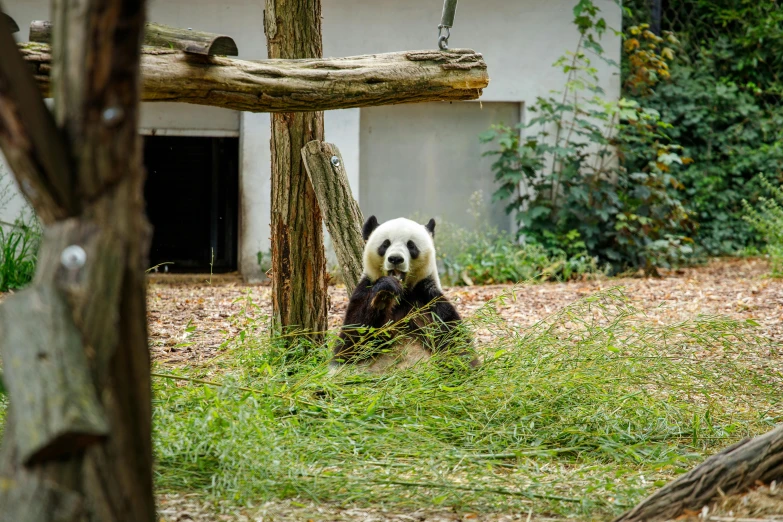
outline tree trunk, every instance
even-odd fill
[[[325,222],[333,243],[343,279],[349,295],[351,295],[363,272],[363,255],[364,243],[361,232],[363,219],[361,211],[351,192],[340,151],[335,145],[323,142],[314,141],[307,144],[302,150],[301,154],[320,207],[325,217]]]
[[[155,521],[152,481],[151,402],[144,273],[149,232],[143,213],[143,178],[138,123],[140,41],[144,20],[144,1],[131,0],[56,0],[53,69],[56,124],[39,95],[25,88],[34,82],[9,33],[0,32],[0,145],[19,182],[45,225],[34,285],[6,300],[0,310],[0,348],[4,361],[14,360],[14,374],[6,373],[10,404],[0,456],[0,521]]]
[[[469,49],[455,49],[447,51],[410,51],[340,58],[250,61],[218,57],[196,57],[172,49],[146,48],[142,51],[143,101],[166,101],[215,106],[247,112],[279,112],[325,110],[408,103],[471,100],[478,99],[489,81],[486,65],[481,55]],[[25,43],[18,46],[33,69],[43,95],[49,94],[50,49],[45,44]]]
[[[783,424],[769,432],[754,438],[741,441],[710,457],[697,467],[652,495],[630,511],[617,518],[613,522],[636,522],[674,519],[685,510],[699,511],[717,497],[746,491],[760,483],[768,484],[775,480],[783,480]]]
[[[327,289],[321,213],[301,157],[301,150],[308,141],[323,140],[323,112],[273,113],[271,148],[272,155],[271,192],[272,200],[271,221],[272,243],[272,287],[273,317],[276,328],[288,330],[292,329],[307,332],[316,343],[327,328]],[[291,59],[316,58],[322,56],[321,13],[320,0],[266,0],[264,24],[270,58],[287,58]]]

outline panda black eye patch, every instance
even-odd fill
[[[411,240],[410,239],[407,243],[407,247],[410,253],[412,259],[417,259],[419,255],[420,252],[416,244]]]
[[[385,254],[387,250],[390,245],[390,240],[386,239],[379,247],[377,252],[379,256],[383,257]]]

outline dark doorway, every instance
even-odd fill
[[[233,271],[237,269],[238,175],[238,138],[144,136],[144,160],[147,173],[145,192],[147,216],[154,228],[150,256],[151,267],[163,263],[173,263],[164,266],[171,272],[219,272]]]

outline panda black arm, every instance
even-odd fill
[[[350,299],[340,335],[334,350],[334,359],[338,359],[344,362],[356,357],[355,345],[361,341],[366,333],[358,330],[366,327],[379,328],[387,324],[392,318],[392,311],[396,303],[397,297],[402,294],[403,289],[399,281],[392,277],[381,277],[373,284],[366,275],[358,283]]]
[[[471,335],[454,306],[444,295],[432,278],[427,278],[416,285],[412,292],[412,297],[415,302],[416,307],[427,310],[432,314],[432,326],[435,330],[433,338],[435,351],[454,347],[458,356],[471,356],[470,366],[474,367],[478,365],[478,359],[472,356],[473,348],[473,340]]]
[[[428,277],[418,283],[413,289],[411,293],[411,297],[417,307],[424,309],[428,308],[434,316],[437,316],[439,321],[447,325],[453,325],[461,321],[461,318],[455,307],[450,303],[435,283],[433,279]]]

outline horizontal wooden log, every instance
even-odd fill
[[[363,220],[362,214],[358,204],[352,195],[344,165],[339,149],[335,145],[315,140],[307,143],[301,152],[306,169],[334,247],[344,282],[350,296],[361,277],[364,243],[361,231]]]
[[[173,27],[161,24],[147,22],[145,28],[143,45],[179,50],[188,53],[208,55],[238,56],[238,49],[234,40],[228,36]],[[51,44],[52,32],[52,23],[48,21],[33,21],[30,26],[29,39],[32,42]]]
[[[743,440],[710,457],[689,472],[664,487],[643,501],[630,511],[617,518],[613,522],[648,522],[674,519],[686,510],[699,511],[713,500],[721,496],[745,492],[758,485],[783,480],[783,423],[771,431],[757,437]]]
[[[19,27],[13,18],[5,13],[0,13],[0,30],[7,30],[11,32],[11,33],[15,33],[19,31]]]
[[[20,462],[25,465],[59,458],[79,451],[109,435],[109,426],[93,383],[80,331],[76,327],[64,296],[52,285],[31,287],[6,299],[0,309],[1,352],[6,370],[4,377],[10,398],[13,402],[14,436]]]
[[[407,103],[469,100],[478,99],[489,82],[486,66],[481,54],[465,49],[442,51],[412,51],[329,59],[316,59],[248,61],[221,57],[198,57],[173,50],[145,48],[142,55],[143,101],[185,102],[251,112],[304,112]],[[25,43],[19,45],[23,55],[33,69],[43,94],[49,96],[51,59],[50,48],[43,44]]]

